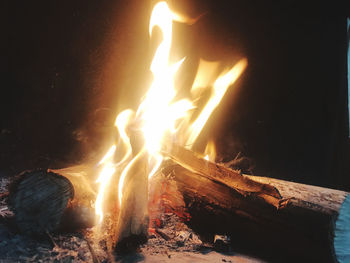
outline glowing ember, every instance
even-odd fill
[[[172,26],[173,20],[181,20],[178,15],[173,14],[165,2],[158,2],[152,12],[149,28],[150,37],[155,26],[160,28],[162,35],[162,40],[157,49],[150,67],[153,77],[153,81],[148,91],[136,112],[129,110],[125,110],[118,115],[115,123],[120,135],[118,144],[111,147],[99,163],[101,171],[97,181],[100,185],[95,207],[100,222],[102,222],[104,193],[109,182],[114,174],[120,173],[119,186],[119,204],[122,203],[123,186],[125,179],[132,170],[133,166],[138,159],[147,154],[149,162],[149,178],[157,171],[163,161],[163,157],[160,152],[162,144],[173,140],[182,145],[193,145],[211,114],[220,102],[228,89],[242,73],[247,65],[247,59],[242,59],[231,69],[215,80],[208,78],[210,71],[219,64],[202,61],[197,73],[197,77],[191,92],[192,98],[175,100],[177,93],[174,86],[175,74],[181,66],[185,58],[173,64],[169,64],[169,57],[172,40]],[[132,153],[132,148],[130,142],[130,130],[142,132],[144,144],[138,153]],[[200,89],[207,87],[212,84],[211,96],[204,107],[200,110],[195,107],[194,103],[198,98]],[[208,157],[210,161],[215,155],[213,151]],[[196,112],[197,119],[192,120],[192,114]]]

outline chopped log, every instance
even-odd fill
[[[258,182],[270,184],[274,186],[279,190],[283,197],[289,200],[289,203],[286,210],[292,211],[301,207],[307,210],[311,210],[315,213],[321,216],[326,217],[329,223],[326,227],[328,230],[328,239],[333,258],[335,258],[340,262],[350,262],[350,193],[342,191],[320,187],[291,182],[270,178],[255,176],[250,176],[251,179]]]
[[[94,204],[97,195],[94,186],[96,186],[91,183],[96,180],[95,176],[95,172],[93,171],[92,166],[84,165],[78,165],[60,169],[48,169],[49,172],[57,173],[65,177],[70,181],[74,188],[74,198],[69,202],[67,207],[61,220],[59,230],[62,231],[73,231],[77,230],[91,227],[95,225],[96,221],[95,215]]]
[[[48,172],[44,170],[37,170],[33,171],[28,171],[21,173],[12,185],[10,189],[9,204],[15,215],[16,222],[21,232],[30,235],[42,235],[47,232],[52,232],[58,228],[63,214],[69,201],[74,198],[74,190],[73,186],[68,179],[58,174],[52,172]]]
[[[233,246],[237,249],[263,257],[270,261],[274,260],[286,262],[349,262],[350,253],[348,245],[350,241],[350,195],[346,192],[263,177],[258,177],[242,175],[241,179],[237,178],[237,172],[218,164],[211,163],[197,156],[190,151],[180,149],[181,155],[172,153],[168,155],[180,165],[167,166],[163,169],[165,173],[172,173],[192,218],[190,222],[192,228],[203,234],[225,234],[232,235]],[[278,200],[279,205],[260,195],[267,189],[268,197],[272,193],[274,199]],[[276,188],[281,195],[278,199],[272,190]],[[271,186],[257,191],[259,184]],[[255,181],[258,185],[250,183]],[[223,173],[226,178],[221,178]],[[185,169],[190,166],[191,170]],[[184,162],[186,167],[182,167]]]
[[[239,192],[244,196],[251,195],[264,199],[268,203],[278,208],[282,207],[285,203],[277,189],[271,185],[257,182],[241,175],[240,172],[229,169],[224,166],[205,160],[192,151],[180,146],[176,144],[171,144],[167,146],[163,145],[163,154],[170,157],[173,160],[189,170],[193,171],[202,175],[203,176],[215,181],[225,184]]]
[[[8,202],[14,213],[14,218],[19,229],[22,233],[33,236],[41,236],[59,229],[65,231],[75,230],[80,228],[91,227],[94,223],[94,212],[89,202],[94,198],[93,193],[85,189],[83,191],[83,185],[86,183],[85,178],[75,175],[73,179],[66,177],[72,177],[67,174],[64,176],[51,170],[37,169],[39,170],[26,171],[16,176],[10,187]]]
[[[143,146],[143,136],[135,132],[131,137],[132,152],[135,157],[124,170],[125,174],[122,174],[120,180],[123,180],[123,184],[121,205],[117,222],[116,223],[113,245],[118,253],[126,253],[134,251],[142,244],[146,243],[148,239],[148,227],[149,223],[148,208],[148,176],[149,172],[148,167],[148,156],[147,152]]]
[[[60,169],[48,169],[48,172],[53,172],[61,175],[67,178],[71,182],[74,187],[75,195],[73,202],[80,206],[91,206],[91,202],[96,200],[96,192],[91,182],[93,182],[96,180],[94,171],[93,171],[91,166],[83,165],[77,165],[69,167]]]

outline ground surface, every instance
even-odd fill
[[[108,252],[106,239],[100,237],[97,242],[94,236],[94,229],[88,229],[81,232],[73,233],[68,233],[50,234],[39,239],[22,235],[17,229],[13,221],[13,215],[7,206],[6,202],[6,198],[0,197],[0,262],[93,262],[186,262],[262,262],[264,261],[233,252],[226,244],[225,236],[215,243],[201,240],[179,217],[171,213],[165,213],[161,215],[161,226],[151,229],[148,243],[140,248],[137,252],[121,256]],[[8,180],[4,178],[0,180],[0,193],[1,195],[7,191]],[[102,236],[107,237],[108,233],[105,231]]]

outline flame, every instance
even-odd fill
[[[215,61],[208,61],[201,59],[200,59],[198,67],[197,72],[191,91],[192,96],[195,97],[199,96],[200,89],[204,89],[214,83],[216,78],[216,74],[218,70],[219,66],[219,62]]]
[[[115,168],[112,162],[113,155],[116,149],[115,145],[113,145],[99,163],[99,164],[104,166],[103,167],[96,182],[100,184],[95,204],[95,212],[96,214],[99,218],[99,223],[101,223],[103,219],[103,209],[102,209],[104,197],[104,193],[107,186],[111,178],[115,171]]]
[[[130,158],[131,154],[131,148],[129,138],[126,131],[128,125],[132,119],[134,115],[133,111],[129,110],[125,110],[118,115],[116,119],[115,124],[119,132],[120,138],[118,145],[121,149],[123,145],[126,150],[125,154],[121,158],[118,163],[114,164],[114,159],[117,147],[113,144],[97,165],[102,166],[102,169],[96,182],[100,183],[98,193],[95,204],[95,213],[99,219],[99,223],[101,223],[103,219],[103,210],[104,194],[107,187],[112,177],[116,171],[116,167],[120,166],[124,163]]]
[[[245,69],[247,65],[247,59],[244,58],[239,61],[233,68],[226,73],[222,75],[214,82],[213,91],[212,95],[198,117],[193,123],[190,128],[190,134],[187,140],[186,145],[193,145],[213,111],[218,105],[220,103],[228,88],[235,82]]]
[[[159,2],[154,8],[151,16],[149,28],[150,37],[152,35],[152,31],[155,26],[159,27],[163,36],[163,40],[159,45],[152,62],[151,67],[151,71],[154,77],[153,82],[144,100],[140,106],[138,111],[138,115],[142,115],[143,125],[142,130],[145,138],[146,148],[151,155],[159,152],[163,138],[167,131],[175,131],[174,125],[176,120],[186,116],[188,110],[193,108],[192,103],[188,100],[184,99],[176,102],[172,102],[176,94],[174,83],[174,77],[184,60],[184,58],[173,65],[169,65],[169,59],[172,36],[172,28],[173,16],[168,6],[165,2]],[[158,155],[157,159],[162,158]]]
[[[120,136],[117,146],[113,145],[97,165],[102,166],[97,182],[101,183],[95,205],[96,213],[101,223],[103,218],[103,211],[102,207],[105,190],[113,175],[120,173],[118,188],[119,205],[122,204],[124,181],[134,169],[132,169],[139,159],[147,154],[149,171],[149,178],[156,173],[164,158],[161,153],[162,144],[174,140],[183,145],[193,145],[211,114],[220,102],[228,89],[246,68],[247,60],[243,59],[227,72],[216,79],[214,75],[218,68],[218,62],[213,63],[201,61],[197,77],[191,90],[192,100],[188,98],[175,100],[177,93],[174,82],[175,76],[185,58],[173,64],[169,63],[169,58],[172,41],[172,26],[174,20],[190,23],[192,22],[172,12],[164,1],[160,1],[154,7],[150,18],[149,31],[151,37],[154,27],[159,27],[162,34],[162,39],[156,51],[150,67],[153,77],[153,81],[136,112],[129,109],[122,112],[117,116],[115,124]],[[213,84],[211,95],[203,109],[196,109],[195,102],[198,98],[199,90]],[[135,154],[130,141],[130,132],[141,132],[144,143]],[[211,160],[215,159],[215,147],[210,145],[210,153],[207,157]],[[196,119],[192,120],[194,110],[200,111]]]
[[[210,140],[207,144],[206,148],[205,149],[205,156],[204,158],[209,161],[214,162],[215,162],[216,154],[216,149],[214,141]]]

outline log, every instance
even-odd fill
[[[128,165],[130,166],[125,174],[120,176],[124,178],[121,204],[118,219],[115,223],[116,224],[113,242],[113,246],[117,252],[121,254],[135,251],[140,245],[146,243],[148,239],[148,228],[149,224],[148,207],[148,176],[149,172],[148,165],[148,154],[144,147],[143,136],[137,132],[131,133],[131,140],[132,152],[135,157]]]
[[[69,167],[60,169],[48,169],[48,172],[52,172],[57,173],[65,177],[70,181],[74,188],[74,198],[69,202],[61,220],[60,225],[58,230],[63,231],[74,231],[78,230],[92,227],[96,224],[96,220],[94,206],[97,194],[95,189],[96,185],[92,183],[96,181],[95,175],[95,171],[91,165],[77,165]],[[115,190],[113,187],[111,190]],[[109,192],[109,196],[111,195]],[[114,197],[112,194],[112,198]]]
[[[52,170],[40,169],[23,172],[15,177],[9,188],[9,192],[8,203],[14,213],[14,218],[17,226],[21,233],[32,236],[42,236],[48,233],[60,230],[63,231],[69,231],[87,227],[91,227],[94,223],[94,212],[91,206],[91,200],[94,200],[94,192],[89,192],[89,188],[85,189],[87,182],[83,176],[73,175],[68,175],[72,169],[67,168],[61,171],[66,174],[64,176]]]
[[[48,232],[52,232],[58,228],[63,214],[69,201],[73,199],[74,195],[74,189],[72,184],[64,177],[58,174],[52,172],[48,172],[44,170],[36,170],[34,171],[27,171],[20,174],[10,188],[9,200],[9,204],[14,213],[16,224],[22,233],[30,235],[42,235]]]
[[[297,262],[349,262],[350,254],[350,196],[347,192],[262,177],[242,175],[222,165],[212,163],[198,156],[191,151],[176,145],[167,149],[163,152],[178,164],[164,168],[165,173],[172,173],[192,217],[190,223],[192,228],[200,232],[215,234],[219,233],[232,235],[233,244],[236,248],[271,260]]]
[[[259,183],[241,175],[239,171],[234,171],[223,166],[206,160],[192,151],[180,146],[176,144],[171,144],[167,146],[163,146],[163,154],[169,157],[174,161],[178,163],[182,166],[190,170],[198,173],[209,178],[210,179],[227,185],[235,189],[245,196],[248,195],[252,195],[264,199],[268,203],[278,208],[283,206],[285,204],[278,190],[274,187],[268,184]]]

